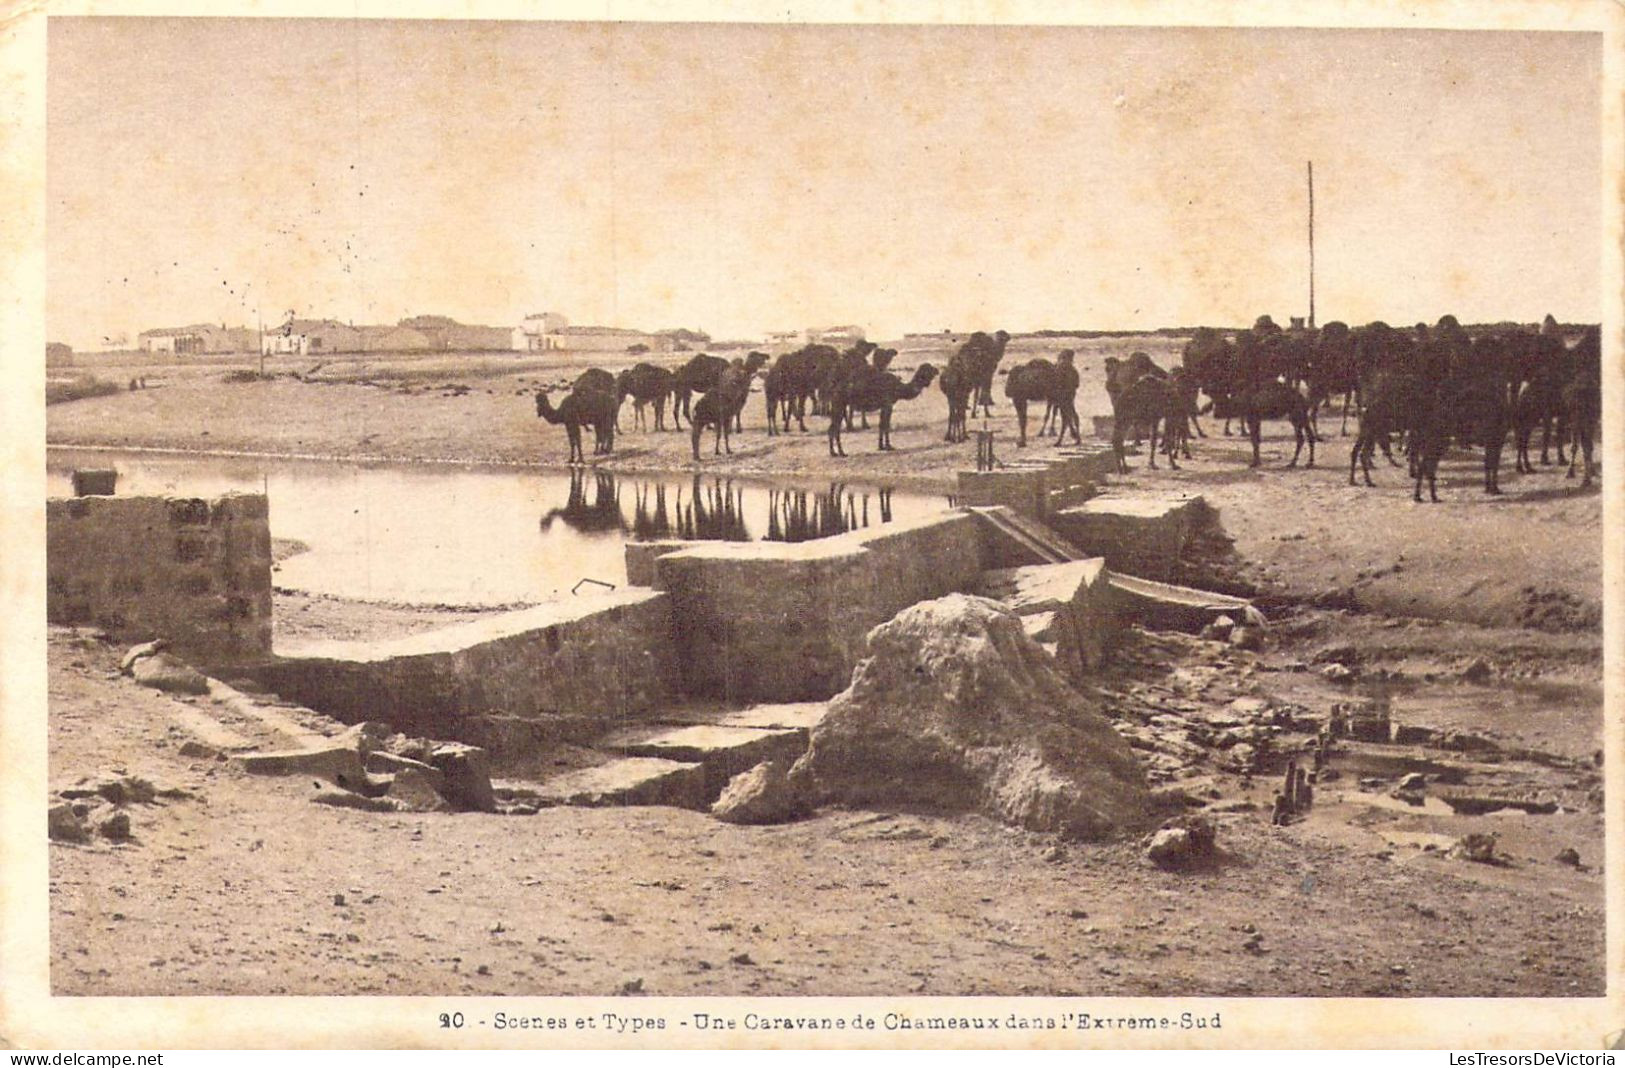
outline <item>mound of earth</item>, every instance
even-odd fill
[[[868,634],[868,656],[856,667],[850,687],[832,700],[827,715],[812,732],[809,750],[790,773],[794,784],[818,802],[978,811],[1014,825],[1093,840],[1144,826],[1153,810],[1139,762],[1098,710],[1058,672],[1049,656],[1024,631],[1019,618],[994,600],[957,594],[912,606]]]

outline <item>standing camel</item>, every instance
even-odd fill
[[[894,373],[876,370],[865,363],[849,377],[832,383],[832,402],[828,435],[830,456],[845,456],[841,435],[843,413],[875,411],[879,413],[878,449],[891,452],[890,432],[892,411],[897,401],[917,398],[936,376],[937,370],[931,363],[922,363],[906,385]]]
[[[980,331],[975,332],[961,345],[954,358],[963,357],[974,376],[975,398],[971,408],[981,407],[985,416],[990,416],[993,397],[992,383],[998,366],[1004,355],[1010,336],[1007,332],[1001,329],[990,335]]]
[[[606,455],[612,452],[618,402],[613,393],[588,389],[572,391],[555,409],[545,391],[539,391],[535,398],[536,414],[550,424],[565,426],[570,448],[569,463],[585,463],[581,439],[581,427],[590,425],[595,431],[595,455]]]
[[[1013,404],[1017,413],[1019,431],[1018,448],[1025,448],[1027,439],[1028,405],[1034,401],[1048,401],[1055,392],[1055,366],[1045,359],[1036,358],[1012,369],[1006,378],[1005,395]]]
[[[674,375],[670,370],[652,364],[640,362],[633,367],[622,371],[616,378],[615,389],[618,404],[623,403],[627,396],[633,397],[635,412],[635,424],[639,429],[647,430],[644,406],[652,402],[654,410],[654,428],[658,431],[664,431],[664,411],[667,398],[671,395],[675,387]]]

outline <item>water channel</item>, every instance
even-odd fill
[[[268,493],[272,536],[284,551],[295,541],[309,548],[281,558],[273,581],[283,588],[352,598],[429,604],[484,605],[530,602],[567,597],[582,578],[621,586],[625,581],[623,545],[628,541],[671,538],[802,541],[947,509],[947,497],[864,484],[819,482],[767,483],[706,474],[567,472],[442,465],[366,464],[282,459],[180,456],[157,453],[51,448],[47,460],[48,492],[69,495],[73,468],[113,468],[119,472],[118,495],[212,496],[231,491]],[[578,596],[604,588],[588,583]]]

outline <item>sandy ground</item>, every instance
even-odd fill
[[[1603,982],[1602,816],[1593,755],[1600,745],[1601,502],[1551,470],[1503,477],[1505,499],[1484,498],[1470,456],[1447,462],[1438,505],[1413,505],[1402,472],[1378,469],[1378,489],[1348,488],[1346,439],[1329,442],[1316,469],[1282,470],[1284,426],[1268,426],[1262,471],[1248,471],[1240,444],[1213,433],[1180,472],[1134,470],[1112,487],[1198,490],[1218,509],[1247,577],[1271,595],[1278,622],[1264,657],[1233,663],[1224,652],[1137,635],[1101,680],[1097,696],[1127,721],[1172,699],[1205,714],[1249,693],[1321,711],[1349,696],[1320,677],[1328,658],[1364,665],[1364,695],[1391,690],[1431,726],[1480,732],[1519,758],[1474,770],[1485,782],[1562,799],[1563,812],[1542,817],[1468,817],[1399,810],[1358,797],[1325,796],[1306,822],[1272,829],[1263,813],[1270,786],[1217,772],[1198,780],[1235,809],[1220,816],[1220,860],[1198,872],[1166,873],[1143,860],[1138,842],[1072,846],[961,815],[830,811],[782,828],[739,828],[676,809],[544,810],[535,816],[375,815],[308,804],[308,782],[243,777],[211,759],[181,756],[189,702],[141,689],[116,674],[117,648],[60,630],[50,640],[51,786],[122,768],[191,794],[131,808],[133,841],[52,846],[52,986],[61,993],[965,994],[1600,995]],[[536,421],[529,394],[537,383],[572,378],[574,368],[406,361],[322,368],[315,381],[224,382],[225,368],[150,368],[147,390],[51,406],[52,443],[532,464],[563,459],[563,430]],[[821,433],[767,439],[755,396],[734,455],[702,466],[739,474],[833,474],[946,488],[972,448],[941,443],[946,407],[936,389],[898,409],[895,453],[875,453],[873,431],[848,435],[848,460],[829,459]],[[406,633],[468,616],[283,593],[276,603],[278,635],[346,637]],[[687,469],[687,435],[626,433],[618,439],[615,469]],[[1077,345],[1088,381],[1082,411],[1107,410],[1095,375],[1103,354],[1145,348],[1165,364],[1169,343],[1121,339]],[[1425,847],[1485,827],[1500,832],[1504,865],[1474,864]],[[1003,403],[992,421],[1003,457],[1014,453],[1014,419]],[[1061,348],[1060,341],[1011,346],[1020,358]],[[1491,671],[1483,684],[1459,681],[1475,659]],[[1581,869],[1553,861],[1565,846],[1579,851]],[[902,367],[944,354],[905,350]]]

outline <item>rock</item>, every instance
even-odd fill
[[[444,784],[440,792],[454,807],[465,810],[492,812],[496,811],[496,801],[490,779],[488,755],[484,749],[461,743],[445,743],[432,750],[427,761],[444,775]]]
[[[129,649],[121,660],[120,669],[123,674],[128,675],[132,673],[133,665],[140,659],[157,655],[168,648],[168,641],[161,638],[134,646]]]
[[[1060,863],[1067,859],[1068,854],[1065,848],[1059,845],[1054,845],[1047,848],[1042,852],[1041,857],[1046,863]]]
[[[80,814],[68,802],[50,806],[48,810],[48,834],[50,839],[62,841],[81,842],[87,838],[87,831]]]
[[[1580,856],[1577,851],[1571,847],[1567,847],[1558,853],[1554,859],[1559,863],[1579,869],[1582,865]]]
[[[373,798],[343,790],[320,790],[311,796],[312,802],[337,807],[342,807],[372,812],[396,812],[400,811],[394,801],[383,797]]]
[[[1401,778],[1396,787],[1397,791],[1404,791],[1408,792],[1424,790],[1427,783],[1426,777],[1420,773],[1413,772],[1407,774]]]
[[[1312,658],[1312,662],[1320,664],[1335,663],[1346,665],[1357,664],[1361,658],[1353,645],[1345,644],[1339,645],[1329,645],[1317,651]]]
[[[422,772],[412,768],[405,768],[395,773],[385,797],[394,803],[399,810],[411,812],[434,812],[447,810],[450,806],[435,787],[429,777]]]
[[[422,761],[380,750],[374,750],[365,754],[363,764],[366,772],[384,775],[394,775],[406,770],[419,772],[437,792],[444,786],[444,774],[437,768]]]
[[[1496,859],[1495,848],[1498,837],[1492,833],[1470,833],[1457,840],[1451,851],[1453,855],[1472,861],[1483,863],[1495,863]]]
[[[1259,628],[1247,626],[1236,626],[1229,634],[1229,641],[1231,646],[1239,649],[1256,651],[1263,648],[1263,631]]]
[[[1216,829],[1211,821],[1195,816],[1184,816],[1172,821],[1152,835],[1147,844],[1146,856],[1160,867],[1171,868],[1181,867],[1212,854],[1216,843]]]
[[[203,695],[208,693],[208,681],[204,676],[177,658],[167,653],[161,652],[134,660],[130,673],[139,684],[170,693]]]
[[[362,765],[360,755],[354,747],[340,745],[330,745],[317,748],[261,753],[240,754],[232,758],[233,762],[250,773],[278,775],[308,775],[323,779],[345,789],[365,789],[369,781]]]
[[[711,809],[712,814],[722,821],[739,824],[771,824],[791,821],[806,815],[810,808],[805,799],[790,781],[784,768],[776,762],[765,761],[731,779]]]
[[[226,759],[223,751],[219,749],[194,740],[188,740],[179,747],[179,754],[184,757],[217,760]]]
[[[1230,615],[1221,615],[1201,629],[1200,635],[1202,639],[1223,641],[1229,639],[1231,633],[1236,626],[1236,622]]]
[[[98,823],[97,830],[104,837],[113,841],[125,841],[131,836],[131,824],[128,814],[122,811],[114,811]]]
[[[374,751],[382,749],[394,733],[393,728],[383,723],[375,721],[364,721],[348,728],[333,739],[334,743],[354,748],[365,758]]]
[[[1493,673],[1488,663],[1481,657],[1475,659],[1465,668],[1461,672],[1459,677],[1465,681],[1479,683],[1487,681],[1492,677]]]
[[[868,633],[866,657],[855,668],[850,687],[832,699],[825,717],[812,729],[808,751],[791,770],[790,778],[810,800],[856,805],[920,806],[957,811],[973,810],[1032,830],[1095,839],[1148,823],[1152,809],[1139,762],[1096,705],[1069,684],[1046,653],[1025,632],[1019,617],[991,599],[956,594],[912,606]]]
[[[1341,663],[1333,662],[1322,668],[1320,674],[1329,681],[1338,682],[1346,682],[1353,678],[1354,672],[1349,668]]]

